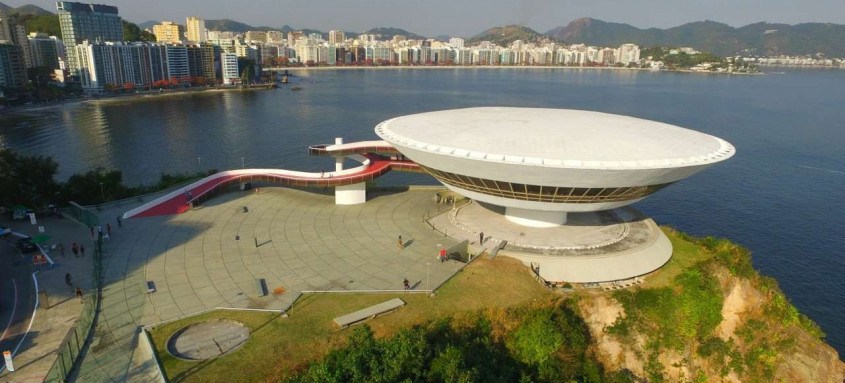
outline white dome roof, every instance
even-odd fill
[[[626,116],[580,110],[500,107],[480,107],[430,112],[399,117],[380,123],[375,130],[379,136],[394,145],[444,155],[486,161],[513,163],[549,167],[608,169],[663,168],[710,164],[727,159],[736,152],[730,143],[710,135],[668,124]]]

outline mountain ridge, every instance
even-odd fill
[[[614,46],[626,43],[633,43],[644,47],[659,46],[686,46],[724,56],[729,56],[738,54],[767,56],[788,55],[821,55],[833,57],[845,57],[845,25],[826,23],[803,23],[794,25],[779,23],[758,22],[739,27],[735,27],[719,22],[708,20],[692,22],[665,29],[653,28],[642,29],[623,23],[616,23],[590,18],[579,18],[564,26],[558,26],[545,33],[550,36],[569,43],[581,43],[605,46]]]

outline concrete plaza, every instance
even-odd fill
[[[133,206],[114,207],[100,212],[101,222],[112,222],[112,237],[104,246],[105,278],[103,305],[93,342],[76,377],[77,381],[96,382],[152,381],[157,375],[154,359],[139,343],[139,327],[175,319],[218,307],[282,311],[289,307],[303,291],[387,291],[403,289],[403,279],[407,278],[415,290],[433,289],[444,282],[464,265],[454,261],[440,262],[436,259],[440,248],[454,245],[458,241],[432,229],[423,219],[444,208],[435,203],[434,193],[443,188],[415,188],[401,192],[370,192],[368,202],[362,205],[336,206],[333,195],[283,188],[262,188],[258,191],[224,193],[185,214],[124,220],[122,228],[116,229],[115,217]],[[260,296],[256,281],[263,278],[269,291],[268,296]],[[152,281],[157,291],[148,293],[146,281]],[[397,245],[401,234],[403,247]],[[284,293],[273,294],[277,288]]]

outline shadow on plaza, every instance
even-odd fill
[[[11,336],[3,340],[2,344],[2,348],[4,351],[9,350],[15,350],[16,347],[18,352],[14,355],[19,355],[29,350],[38,344],[35,341],[41,332],[36,331],[30,331],[27,333],[22,333]],[[43,358],[53,354],[52,352],[46,352],[46,353],[34,359],[23,364],[14,360],[13,361],[15,369],[20,370],[29,365],[34,363]]]

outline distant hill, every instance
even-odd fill
[[[484,41],[488,41],[501,46],[509,46],[513,41],[520,40],[527,43],[537,43],[550,41],[554,39],[533,30],[533,29],[524,26],[510,25],[508,26],[491,28],[467,40],[465,44],[475,44]]]
[[[820,53],[830,57],[845,57],[845,25],[818,23],[809,23],[793,25],[783,24],[757,23],[738,28],[712,21],[693,22],[666,29],[651,28],[642,29],[626,24],[614,23],[588,18],[580,18],[564,26],[560,26],[548,31],[547,35],[569,43],[583,43],[602,46],[615,46],[625,43],[634,43],[645,47],[656,46],[688,46],[723,56],[739,54],[772,56],[777,55],[812,55]]]
[[[253,26],[229,19],[221,19],[219,20],[205,20],[206,29],[217,31],[230,31],[239,33],[243,33],[247,31],[257,31],[280,30],[277,28],[273,28],[265,26]]]
[[[51,15],[54,13],[34,5],[29,4],[17,7],[12,7],[0,2],[0,10],[4,11],[8,15],[15,15],[24,16],[29,15],[36,16]]]
[[[399,28],[393,27],[377,27],[369,30],[364,33],[368,34],[381,35],[381,39],[387,40],[391,38],[396,35],[400,35],[404,36],[408,39],[417,40],[423,40],[427,37]]]
[[[34,5],[29,4],[7,10],[9,11],[6,12],[10,14],[25,15],[42,16],[47,15],[51,15],[54,13]]]

